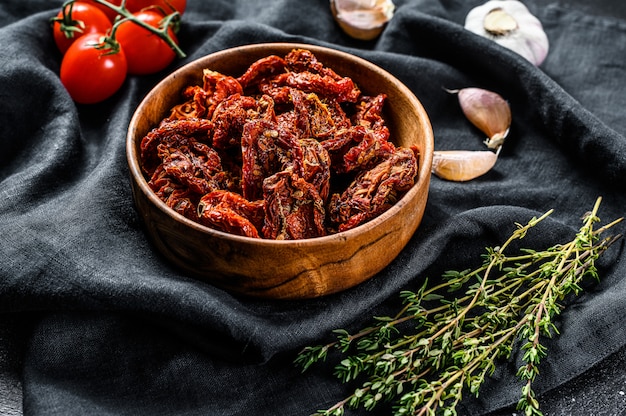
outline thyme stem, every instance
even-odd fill
[[[618,235],[600,239],[600,235],[618,224],[621,218],[594,230],[601,198],[598,198],[591,212],[585,215],[581,228],[570,242],[539,251],[523,249],[518,254],[508,255],[506,251],[514,241],[522,239],[530,229],[550,215],[552,210],[537,218],[533,218],[525,225],[516,224],[517,228],[501,246],[487,249],[481,265],[472,270],[445,272],[440,283],[430,286],[427,278],[420,290],[400,292],[405,303],[398,313],[390,317],[377,317],[375,324],[352,334],[344,330],[335,330],[336,340],[325,345],[303,348],[294,361],[305,371],[316,362],[326,359],[329,351],[338,349],[343,356],[335,367],[335,374],[343,382],[361,380],[361,386],[352,394],[326,410],[319,410],[315,416],[342,416],[347,407],[370,410],[383,401],[393,402],[394,415],[432,416],[437,414],[456,415],[456,408],[466,390],[477,396],[484,381],[495,371],[498,360],[508,360],[520,340],[523,364],[516,375],[523,382],[518,408],[528,415],[542,415],[532,387],[541,361],[548,354],[541,338],[559,333],[553,319],[565,308],[560,304],[569,294],[578,295],[582,290],[581,285],[587,277],[598,278],[595,262],[599,256],[622,236]]]

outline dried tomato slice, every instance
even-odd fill
[[[199,222],[210,227],[229,233],[256,238],[260,238],[259,231],[263,224],[264,214],[262,201],[251,202],[247,200],[240,195],[229,191],[217,190],[204,195],[200,200],[198,204],[197,211]]]
[[[343,156],[343,162],[342,171],[345,172],[368,170],[381,161],[387,159],[395,150],[395,146],[390,141],[382,140],[371,131],[365,131],[364,135],[359,143],[347,150]]]
[[[313,93],[307,94],[295,89],[291,89],[291,96],[296,116],[296,126],[301,132],[301,137],[313,137],[322,140],[332,136],[336,130],[335,124],[332,113],[326,104],[321,101],[317,94]]]
[[[324,223],[325,213],[323,201],[313,186],[288,169],[277,173],[265,179],[263,186],[265,205],[265,224],[263,228],[263,236],[270,239],[291,240],[318,237],[326,234]]]
[[[258,105],[256,100],[252,97],[246,96],[236,93],[221,101],[216,107],[213,113],[212,120],[214,127],[212,139],[213,148],[224,149],[240,145],[244,125],[250,117],[248,111],[256,109]]]
[[[197,138],[201,141],[205,140],[208,141],[209,134],[212,129],[212,124],[209,120],[201,119],[186,119],[174,120],[166,119],[157,127],[151,130],[142,140],[140,144],[140,157],[142,161],[142,168],[147,175],[151,176],[154,171],[161,161],[157,153],[157,146],[164,141],[171,141],[173,137],[193,137]]]
[[[196,207],[192,200],[193,196],[190,190],[172,180],[167,174],[161,165],[156,171],[149,182],[149,186],[154,190],[156,195],[169,207],[180,214],[191,219],[196,219]]]
[[[304,180],[313,185],[324,202],[328,198],[330,186],[330,156],[318,140],[310,139],[301,139],[298,143],[301,149],[302,160],[298,161],[299,169],[298,173]]]
[[[222,205],[227,206],[246,218],[256,226],[259,230],[262,226],[264,221],[264,203],[262,200],[250,201],[246,199],[237,193],[224,190],[216,190],[204,195],[198,203],[198,214],[199,214],[210,206]]]
[[[418,168],[416,149],[399,148],[386,159],[369,170],[359,174],[348,188],[340,195],[334,193],[329,204],[329,217],[332,222],[338,225],[338,231],[345,231],[355,227],[378,216],[395,204],[402,194],[410,188],[414,183]]]
[[[169,119],[194,119],[205,118],[207,113],[207,102],[209,95],[201,86],[188,86],[183,93],[183,97],[187,100],[181,104],[174,106],[170,111]]]
[[[284,72],[285,70],[286,63],[284,59],[275,55],[271,55],[260,59],[250,65],[248,69],[237,79],[240,84],[245,89],[249,88],[256,85],[264,79],[274,76],[278,73]]]
[[[163,167],[166,173],[172,177],[179,183],[187,186],[191,191],[200,194],[204,194],[222,185],[218,183],[214,183],[214,176],[223,171],[221,164],[221,159],[216,150],[206,144],[195,141],[193,138],[186,138],[179,136],[180,140],[171,143],[163,142],[158,147],[158,154],[161,158]]]
[[[352,79],[346,77],[336,80],[329,76],[308,72],[287,72],[270,79],[263,88],[268,89],[287,86],[293,88],[309,93],[313,92],[325,98],[333,98],[339,102],[347,102],[356,103],[361,94],[360,91],[354,83]]]
[[[234,210],[227,206],[214,206],[204,210],[198,221],[202,224],[214,229],[232,234],[255,238],[260,238],[258,231],[250,221],[244,217],[240,215]]]
[[[353,124],[358,125],[363,125],[374,130],[384,125],[384,120],[382,114],[384,104],[387,98],[386,94],[380,94],[374,97],[366,96],[362,96],[359,101],[355,115]]]
[[[310,50],[298,48],[291,51],[286,55],[284,60],[288,70],[292,72],[310,72],[330,77],[335,80],[340,80],[343,78],[330,68],[327,67],[321,62],[317,58]]]
[[[203,88],[215,103],[218,103],[230,96],[234,94],[243,94],[243,88],[236,78],[206,68],[203,72]]]
[[[248,122],[244,127],[241,139],[242,157],[242,188],[243,196],[249,200],[263,199],[263,180],[277,171],[279,167],[279,163],[275,141],[279,134],[276,124],[263,119],[259,119]]]

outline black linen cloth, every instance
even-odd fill
[[[543,24],[552,45],[546,61],[538,69],[512,52],[462,29],[465,14],[481,1],[396,0],[396,14],[380,38],[371,42],[354,41],[343,34],[333,21],[327,1],[230,1],[189,2],[178,39],[188,56],[161,73],[149,76],[130,76],[117,94],[99,105],[75,105],[58,79],[61,57],[52,40],[48,20],[58,12],[62,2],[9,0],[0,5],[0,195],[0,318],[19,322],[24,415],[306,415],[336,403],[352,390],[334,379],[330,362],[303,374],[291,363],[302,346],[327,342],[334,328],[358,329],[370,322],[370,317],[394,311],[400,290],[418,288],[426,277],[435,278],[447,270],[475,266],[485,246],[496,246],[509,236],[516,222],[524,223],[554,207],[555,212],[522,240],[529,248],[545,248],[568,240],[581,224],[580,218],[601,195],[600,217],[607,222],[626,214],[626,21],[615,18],[599,17],[538,0],[524,2]],[[333,47],[364,57],[393,73],[418,96],[432,120],[436,149],[483,150],[483,136],[463,117],[455,97],[442,90],[475,86],[498,92],[510,102],[513,115],[512,129],[494,171],[469,183],[450,183],[433,177],[424,221],[406,248],[387,269],[360,286],[332,296],[303,301],[271,301],[239,297],[189,277],[164,261],[148,242],[132,203],[125,153],[125,135],[130,118],[144,95],[171,70],[212,52],[246,43],[294,41]],[[600,282],[570,304],[556,322],[561,334],[546,344],[550,348],[535,387],[540,394],[574,378],[626,344],[626,256],[622,243],[613,246],[599,261]],[[515,376],[517,361],[503,363],[476,400],[467,395],[458,414],[483,415],[516,403],[521,385]]]

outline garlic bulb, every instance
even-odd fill
[[[449,92],[458,94],[459,103],[464,114],[471,123],[487,135],[485,143],[489,149],[498,149],[503,143],[509,132],[512,119],[511,111],[508,102],[503,99],[499,94],[491,91],[479,88],[465,88]]]
[[[433,155],[432,169],[432,173],[443,179],[460,182],[471,180],[483,175],[493,168],[497,160],[498,152],[486,151],[454,150],[435,151]]]
[[[330,0],[331,10],[335,19],[345,33],[354,38],[362,40],[371,40],[377,37],[382,31],[387,22],[392,18],[395,8],[394,3],[390,0]]]
[[[538,67],[546,58],[549,48],[549,41],[541,23],[535,16],[531,14],[526,6],[518,0],[491,0],[471,10],[466,17],[465,28],[470,31],[493,40],[497,43],[516,52]]]

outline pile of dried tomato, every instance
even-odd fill
[[[172,108],[170,115],[144,137],[141,143],[141,163],[151,188],[170,207],[184,216],[214,229],[249,237],[273,239],[300,239],[317,237],[351,229],[379,215],[393,205],[415,182],[418,171],[418,149],[397,147],[389,141],[390,132],[381,115],[386,95],[364,96],[350,78],[341,76],[325,66],[309,50],[295,49],[283,57],[272,55],[256,61],[238,78],[204,69],[202,86],[188,86],[183,93],[185,102]]]

